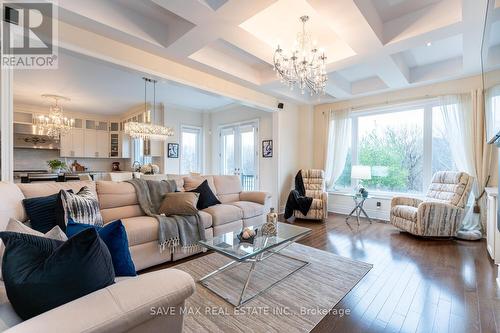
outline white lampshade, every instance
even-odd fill
[[[371,168],[370,166],[358,165],[353,165],[351,171],[351,178],[355,179],[366,180],[370,180],[371,178]]]

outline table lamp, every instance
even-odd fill
[[[362,193],[362,189],[364,193],[364,189],[362,185],[362,180],[370,180],[371,178],[371,168],[370,166],[360,165],[353,165],[351,171],[351,178],[357,180],[356,191],[358,193]]]

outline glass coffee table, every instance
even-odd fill
[[[203,241],[198,241],[200,245],[223,255],[233,260],[223,266],[199,279],[198,282],[234,306],[239,307],[252,299],[266,291],[276,284],[309,264],[308,262],[279,252],[281,251],[299,239],[311,233],[311,229],[285,223],[277,222],[277,232],[275,236],[265,236],[259,235],[260,230],[254,240],[253,244],[245,242],[241,242],[237,237],[239,232],[231,232],[217,236],[212,239]],[[268,285],[262,288],[252,296],[245,298],[245,293],[249,285],[252,274],[258,265],[266,265],[268,261],[272,256],[279,256],[295,262],[299,265],[293,268],[282,277]],[[211,288],[209,280],[215,276],[245,263],[251,264],[249,271],[244,280],[241,290],[238,289],[238,296],[234,302],[219,289]],[[249,227],[255,229],[261,229],[261,226]]]

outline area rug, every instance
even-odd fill
[[[345,315],[342,310],[332,309],[365,275],[373,265],[342,257],[303,245],[294,243],[281,253],[310,262],[310,264],[276,284],[270,289],[241,306],[236,308],[199,283],[196,283],[197,292],[186,301],[185,313],[184,332],[308,332],[328,314]],[[251,296],[265,281],[266,285],[274,279],[279,279],[296,264],[280,256],[272,256],[269,263],[261,263],[257,265],[247,290]],[[173,267],[190,274],[196,281],[207,274],[229,262],[228,258],[216,253],[207,255]],[[229,295],[237,293],[242,286],[251,264],[245,263],[222,273],[210,281],[217,285],[220,291],[224,291]]]

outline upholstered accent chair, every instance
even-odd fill
[[[328,215],[328,195],[325,189],[325,184],[324,171],[319,169],[302,169],[301,173],[307,197],[312,197],[313,199],[310,209],[306,216],[299,211],[294,209],[294,217],[301,219],[319,220],[324,221]]]
[[[391,202],[390,221],[393,225],[412,234],[420,236],[441,237],[453,237],[459,229],[465,213],[465,207],[470,194],[474,179],[465,172],[460,172],[440,171],[433,175],[432,181],[425,198],[423,200],[415,198],[401,197],[394,197]]]

